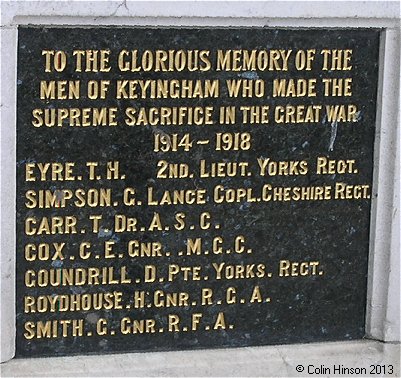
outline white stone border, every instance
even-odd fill
[[[277,1],[271,0],[258,2],[202,1],[193,2],[149,1],[15,1],[1,1],[1,112],[0,116],[1,178],[1,232],[0,237],[1,287],[1,313],[0,317],[1,331],[1,362],[13,358],[15,350],[15,250],[16,144],[16,73],[17,25],[67,25],[98,26],[102,25],[141,26],[252,26],[322,28],[351,28],[362,27],[383,28],[380,70],[373,192],[379,195],[372,200],[371,227],[371,240],[367,308],[367,337],[385,341],[400,341],[400,126],[400,1]]]
[[[400,341],[400,213],[400,114],[400,30],[388,28],[382,37],[378,99],[378,110],[377,114],[374,167],[374,188],[372,206],[370,241],[369,272],[367,307],[367,335],[375,339],[389,341]]]

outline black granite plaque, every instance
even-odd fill
[[[17,171],[17,353],[18,357],[243,346],[355,339],[364,337],[370,208],[378,62],[379,30],[285,30],[253,28],[224,29],[20,27],[18,42]]]

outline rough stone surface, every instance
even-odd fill
[[[278,346],[190,351],[155,353],[126,354],[97,356],[83,356],[29,359],[16,359],[5,364],[1,365],[1,376],[6,377],[52,377],[56,376],[73,377],[145,377],[190,377],[196,376],[215,377],[219,376],[224,377],[236,376],[241,377],[285,377],[336,376],[342,376],[335,373],[335,368],[362,369],[360,376],[400,377],[400,346],[365,340],[357,341]],[[377,374],[371,374],[372,369],[377,369]],[[341,375],[350,376],[349,372]]]

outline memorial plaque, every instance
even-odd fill
[[[17,176],[17,353],[18,357],[244,346],[356,339],[364,337],[370,213],[378,67],[379,31],[371,29],[305,29],[220,28],[179,29],[169,28],[80,28],[20,27],[18,41]]]

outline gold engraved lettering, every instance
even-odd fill
[[[213,238],[212,247],[212,252],[215,254],[222,254],[223,252],[222,242],[223,244],[223,238],[219,236],[217,236]]]
[[[186,292],[179,292],[167,293],[162,290],[155,290],[153,297],[153,303],[155,307],[185,307],[189,306],[189,294]]]
[[[108,72],[112,69],[109,64],[109,60],[110,50],[74,50],[73,55],[76,59],[76,65],[75,72]]]
[[[192,331],[196,331],[198,328],[198,326],[203,315],[200,313],[193,313],[192,316],[191,329]]]
[[[189,256],[194,254],[196,255],[200,255],[202,252],[202,239],[200,238],[191,239],[193,238],[187,238],[186,247],[186,255]]]
[[[127,270],[126,266],[122,266],[118,271],[113,266],[109,267],[70,268],[45,269],[33,270],[27,270],[25,273],[25,285],[28,287],[48,287],[71,286],[97,285],[130,284],[131,280],[127,275]]]
[[[352,70],[351,60],[353,51],[350,49],[342,50],[334,49],[330,50],[328,49],[324,49],[320,52],[323,56],[323,65],[322,70],[329,70],[333,71],[340,70]]]
[[[61,51],[47,50],[42,50],[42,57],[44,54],[45,58],[45,72],[52,72],[52,68],[54,68],[56,72],[61,72],[65,69],[67,61],[67,57],[65,52]],[[51,58],[54,57],[53,59]]]
[[[178,315],[173,314],[169,314],[168,317],[168,331],[171,332],[178,332],[180,331],[179,327],[180,319]]]
[[[24,333],[24,337],[28,340],[35,338],[39,339],[43,338],[74,337],[83,336],[84,326],[84,319],[63,319],[61,320],[53,320],[33,322],[31,321],[25,323],[24,328],[26,332]]]
[[[35,235],[68,234],[76,234],[77,232],[76,226],[77,220],[75,216],[55,216],[49,218],[45,217],[38,219],[34,217],[27,217],[25,221],[25,234],[31,236]]]
[[[88,217],[92,222],[92,231],[95,233],[99,232],[99,223],[102,218],[102,215],[91,215]]]
[[[141,242],[137,240],[130,240],[128,243],[128,255],[131,257],[162,257],[163,255],[162,250],[162,246],[160,242]]]
[[[80,80],[73,81],[69,81],[63,80],[61,81],[40,81],[40,99],[44,100],[53,99],[80,99]]]
[[[312,276],[320,274],[317,269],[320,263],[318,261],[302,262],[292,262],[289,260],[280,260],[279,267],[279,277],[307,276]]]
[[[96,189],[92,188],[90,189],[78,189],[74,191],[69,189],[51,190],[28,190],[25,194],[26,201],[24,205],[28,208],[63,208],[67,206],[84,207],[86,206],[91,207],[102,207],[113,206],[111,189]]]
[[[84,260],[85,260],[91,257],[92,252],[90,251],[91,243],[87,242],[82,242],[81,244],[80,242],[79,253],[79,257]]]
[[[156,321],[153,319],[132,319],[128,317],[121,318],[120,327],[120,331],[123,335],[132,334],[155,333],[156,331],[155,326],[156,328]]]
[[[213,298],[213,290],[209,288],[202,288],[201,293],[201,302],[202,306],[208,305],[212,305],[213,303],[212,296]]]
[[[233,287],[228,287],[226,290],[226,303],[229,304],[234,304],[237,302],[236,289]]]
[[[255,97],[260,98],[265,95],[265,82],[260,79],[254,80],[244,79],[232,80],[226,80],[226,83],[229,97],[238,98],[236,97],[251,98]]]
[[[344,183],[336,183],[335,190],[334,199],[338,200],[365,199],[370,199],[370,185],[348,185]]]
[[[327,117],[328,122],[358,122],[358,113],[356,105],[325,105]]]
[[[326,186],[322,187],[318,186],[312,187],[273,187],[269,184],[265,184],[263,188],[262,193],[262,200],[267,202],[272,201],[306,201],[327,200],[331,199],[331,186]]]
[[[222,185],[217,185],[214,189],[214,202],[218,203],[222,203],[226,202],[229,203],[246,201],[247,202],[255,202],[258,200],[253,196],[253,192],[252,188],[227,188]]]
[[[108,180],[114,180],[119,179],[119,161],[111,161],[107,162],[106,172],[106,176]]]
[[[153,265],[145,265],[144,270],[144,282],[154,282],[156,279],[157,268]]]
[[[223,312],[219,312],[217,316],[216,320],[213,327],[214,330],[222,329],[226,329],[226,325],[225,316]]]
[[[201,280],[201,276],[200,275],[201,271],[201,267],[199,266],[180,266],[176,264],[169,264],[168,269],[168,280],[169,282],[173,281],[179,277],[183,277],[181,278],[185,281],[191,280],[193,281],[197,281]]]
[[[355,160],[351,159],[343,160],[331,160],[325,157],[317,157],[317,169],[316,174],[340,174],[353,173],[357,173],[355,166]]]
[[[240,110],[242,111],[242,123],[247,124],[265,124],[269,123],[269,106],[240,106]]]
[[[316,97],[316,79],[274,79],[273,84],[273,97]]]
[[[115,291],[111,292],[90,293],[78,294],[60,294],[52,295],[26,296],[24,298],[24,313],[45,313],[86,311],[99,310],[110,310],[114,309],[119,310],[123,309],[122,300],[123,293],[119,291]]]
[[[209,50],[156,50],[157,51],[146,50],[142,53],[139,53],[138,50],[133,50],[129,51],[124,49],[120,51],[118,58],[118,67],[120,71],[124,72],[128,71],[133,72],[144,71],[167,72],[182,71],[187,70],[191,72],[196,71],[204,72],[211,70],[211,63],[209,58],[210,52]]]
[[[165,107],[157,108],[153,107],[149,108],[138,108],[128,107],[125,111],[126,116],[125,121],[126,125],[131,126],[145,126],[149,125],[151,126],[180,125],[178,126],[187,125],[209,125],[213,124],[213,107]]]
[[[105,241],[104,246],[104,255],[105,259],[114,258],[116,257],[116,253],[113,251],[113,247],[115,244],[114,240],[108,240],[110,241]]]
[[[209,212],[204,212],[200,214],[199,225],[202,230],[208,229],[211,227],[211,223],[209,221],[211,218],[211,216]]]
[[[126,231],[131,232],[135,232],[138,230],[137,223],[137,218],[133,218],[127,217],[123,215],[118,214],[114,216],[114,231],[119,233],[122,232]]]
[[[320,122],[321,116],[322,105],[307,105],[309,106],[301,105],[294,106],[290,105],[284,106],[276,106],[275,111],[275,122],[279,124],[282,123],[313,123]]]
[[[137,291],[137,289],[134,293],[133,300],[133,307],[136,309],[145,307],[145,293],[146,295],[145,291]],[[146,283],[146,280],[145,281]]]
[[[161,196],[156,196],[155,191],[153,187],[147,187],[147,202],[149,206],[169,205],[186,204],[205,204],[207,199],[206,198],[206,189],[198,189],[176,190],[171,191],[165,190]]]
[[[44,126],[49,127],[63,127],[67,126],[76,127],[105,126],[117,126],[117,116],[118,108],[81,108],[83,109],[75,108],[46,108],[44,109],[34,109],[32,112],[33,121],[31,122],[34,127],[40,127]]]
[[[217,56],[216,71],[284,71],[288,71],[288,62],[292,52],[292,50],[250,50],[252,51],[244,50],[217,50]]]
[[[176,99],[187,98],[191,99],[196,98],[218,98],[220,94],[219,80],[175,80],[177,79],[163,80],[117,80],[116,85],[116,99],[144,99],[148,98],[153,99]]]
[[[304,175],[308,173],[308,165],[307,161],[274,161],[269,158],[258,158],[257,160],[260,170],[259,174],[262,176],[278,176],[285,175],[283,176],[292,175]]]
[[[25,246],[25,259],[28,261],[33,261],[40,260],[38,261],[59,260],[64,260],[63,248],[65,247],[65,243],[54,243],[50,244],[46,243],[41,243],[37,245],[30,243]]]
[[[242,279],[263,278],[266,274],[265,270],[266,268],[264,264],[257,264],[235,265],[229,265],[223,262],[224,263],[212,263],[212,267],[214,268],[217,280],[226,279],[226,280],[235,279]]]
[[[135,194],[136,192],[134,188],[125,188],[123,194],[123,201],[124,205],[129,206],[134,206],[136,205],[136,201]]]
[[[184,163],[170,163],[164,160],[160,160],[157,164],[158,169],[157,171],[156,178],[162,179],[177,178],[185,178],[189,177],[190,173],[189,172],[189,168],[188,164]]]
[[[256,303],[261,303],[263,301],[259,286],[255,286],[252,292],[251,297],[249,301],[251,303],[258,302]]]
[[[295,67],[297,70],[301,70],[310,71],[312,68],[312,63],[314,60],[316,50],[314,49],[301,50],[303,49],[296,51],[295,58]]]
[[[103,318],[99,318],[96,323],[96,331],[97,335],[106,335],[108,334],[107,321],[107,320]]]
[[[215,150],[218,151],[222,150],[225,151],[231,150],[235,151],[242,150],[249,150],[251,147],[251,134],[247,132],[243,133],[216,133],[216,145]]]
[[[207,163],[203,158],[200,162],[200,178],[211,177],[230,177],[239,176],[244,177],[248,175],[248,168],[249,162],[225,162]]]
[[[75,166],[75,162],[71,162],[61,163],[56,162],[52,163],[25,163],[25,181],[71,181],[75,180],[75,176],[73,174],[73,169]]]
[[[351,91],[352,83],[352,78],[344,78],[346,79],[338,78],[323,78],[322,81],[324,84],[324,96],[333,96],[333,97],[337,96],[342,97],[352,96],[352,89]]]

